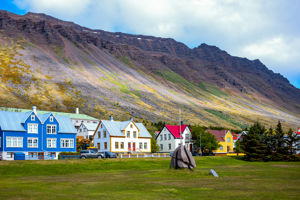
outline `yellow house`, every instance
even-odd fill
[[[230,130],[213,130],[209,129],[205,131],[208,132],[214,135],[216,138],[220,146],[219,147],[217,150],[213,151],[215,153],[225,153],[234,152],[233,147],[233,136]]]

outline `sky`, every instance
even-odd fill
[[[295,86],[300,88],[300,0],[265,0],[0,0],[0,9],[5,10],[19,14],[24,14],[29,11],[32,12],[44,13],[63,20],[72,21],[78,24],[89,28],[105,30],[106,31],[148,35],[173,38],[178,41],[182,42],[191,48],[197,47],[202,43],[216,46],[234,56],[246,57],[252,60],[259,59],[270,69],[274,72],[282,74]]]

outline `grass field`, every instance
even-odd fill
[[[0,161],[0,199],[202,199],[228,199],[232,200],[255,199],[299,199],[300,192],[300,162],[248,162],[228,157],[196,157],[197,168],[193,171],[187,170],[179,170],[169,169],[170,158],[161,158],[98,160],[94,159],[88,160],[29,161]],[[214,168],[221,178],[215,178],[209,175],[209,169]]]

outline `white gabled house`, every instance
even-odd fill
[[[192,136],[190,128],[186,125],[165,125],[161,131],[160,131],[156,137],[157,143],[158,144],[160,148],[160,152],[172,152],[182,143],[186,146],[189,151],[192,151],[192,147],[193,145],[192,140]]]
[[[94,133],[98,125],[99,124],[94,123],[90,123],[82,122],[78,129],[77,134],[76,136],[79,137],[83,137],[84,139],[88,139],[92,140]]]
[[[94,133],[93,139],[94,143],[94,147],[98,148],[98,151],[103,152],[108,151],[117,153],[140,152],[151,152],[151,139],[152,137],[145,127],[142,123],[135,123],[132,118],[128,121],[114,121],[112,116],[109,120],[101,120],[98,125]]]

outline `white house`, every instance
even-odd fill
[[[94,146],[101,152],[107,151],[120,153],[137,152],[151,152],[151,134],[147,130],[142,123],[135,123],[132,118],[128,121],[114,121],[112,116],[109,120],[101,120],[98,125],[93,136],[94,140]]]
[[[163,129],[160,131],[156,137],[157,143],[158,144],[160,148],[160,152],[171,152],[175,150],[181,143],[186,146],[189,151],[192,151],[192,147],[193,145],[192,140],[192,136],[190,128],[186,125],[165,125]]]
[[[80,136],[78,137],[83,137],[84,139],[88,139],[92,140],[94,133],[98,125],[99,124],[94,123],[90,123],[82,122],[77,132],[77,137]]]

